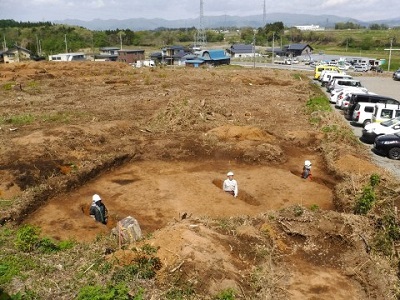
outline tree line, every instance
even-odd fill
[[[157,49],[170,45],[178,44],[187,46],[194,45],[197,31],[196,27],[171,29],[167,28],[158,28],[154,30],[136,31],[129,29],[121,29],[98,31],[93,31],[80,26],[72,26],[47,22],[19,22],[12,20],[0,20],[0,33],[3,49],[17,45],[25,48],[37,55],[47,55],[65,52],[74,52],[86,49],[95,49],[112,46],[137,47],[151,47]],[[219,43],[232,44],[239,43],[252,44],[271,47],[275,41],[275,47],[292,43],[303,43],[324,45],[328,44],[366,50],[378,47],[389,46],[389,40],[395,47],[396,41],[400,41],[399,28],[395,29],[396,35],[386,39],[372,38],[369,34],[361,37],[338,35],[325,31],[302,31],[294,27],[286,28],[282,22],[273,22],[259,28],[246,27],[242,28],[233,27],[229,28],[220,28],[206,30],[206,38],[208,43]],[[344,23],[338,23],[334,26],[337,31],[350,29],[354,30],[361,29],[359,25],[349,22]],[[368,30],[390,31],[386,25],[372,24]]]

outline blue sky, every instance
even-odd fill
[[[198,18],[200,10],[200,0],[70,0],[35,0],[15,2],[15,0],[0,0],[0,19],[13,19],[17,21],[49,21],[69,19],[77,19],[88,21],[95,19],[111,19],[148,18],[160,18],[171,20]],[[305,13],[314,15],[325,14],[351,17],[363,21],[370,21],[400,17],[400,0],[302,0],[280,1],[265,0],[267,13],[285,12],[296,13]],[[263,15],[264,0],[227,0],[223,1],[213,0],[204,0],[203,10],[205,16],[218,16],[223,15],[240,16]]]

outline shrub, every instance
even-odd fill
[[[16,236],[15,245],[18,250],[20,250],[24,252],[30,252],[36,249],[37,245],[38,247],[39,239],[40,229],[36,227],[29,225],[25,225],[18,229]]]
[[[369,185],[364,187],[361,196],[357,199],[354,211],[357,214],[367,214],[368,212],[372,207],[375,202],[376,198],[374,190],[372,186]]]
[[[372,187],[374,187],[378,185],[379,185],[381,179],[379,174],[374,173],[374,175],[373,173],[370,177],[370,183]]]
[[[41,230],[37,227],[29,225],[24,225],[18,229],[16,234],[15,245],[17,249],[21,251],[26,252],[38,251],[42,253],[50,253],[72,248],[74,244],[72,241],[62,241],[58,244],[49,238],[46,237],[42,238],[39,237]]]

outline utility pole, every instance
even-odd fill
[[[68,53],[67,39],[67,35],[65,34],[64,40],[65,44],[65,53]]]
[[[120,31],[119,35],[120,39],[120,50],[122,50],[122,34]]]
[[[275,32],[273,32],[272,48],[272,64],[274,64],[274,40]]]
[[[256,48],[255,40],[256,42],[255,36],[255,32],[253,32],[253,68],[257,67],[256,66],[255,57],[255,46]]]
[[[7,49],[6,38],[4,34],[3,48],[4,53],[6,50],[7,52]]]
[[[390,48],[389,53],[388,68],[388,72],[390,69],[391,60],[392,50],[393,42],[393,38],[391,38],[390,41]]]
[[[393,38],[391,38],[390,41],[390,48],[388,49],[384,49],[385,51],[389,51],[388,67],[388,71],[390,71],[391,59],[392,51],[400,51],[400,49],[394,49],[393,46]]]
[[[263,7],[263,22],[262,26],[264,27],[266,24],[266,1],[264,0]]]

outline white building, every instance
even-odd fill
[[[316,31],[325,30],[325,28],[323,27],[318,26],[320,25],[304,25],[300,26],[294,26],[298,29],[304,31]]]

